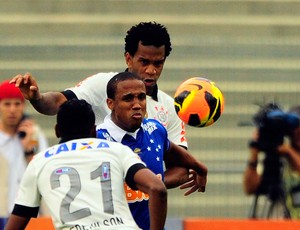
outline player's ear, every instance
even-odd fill
[[[130,68],[132,67],[132,57],[127,51],[124,55],[126,63],[129,69]]]
[[[113,99],[109,98],[108,97],[106,101],[107,101],[108,108],[111,110],[113,109],[114,102]]]
[[[58,127],[57,123],[55,126],[55,133],[57,138],[60,138],[61,137]]]

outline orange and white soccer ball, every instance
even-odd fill
[[[194,127],[206,127],[211,125],[217,121],[220,117],[224,110],[224,97],[222,91],[218,88],[214,82],[208,79],[199,77],[192,77],[180,84],[175,93],[174,98],[174,104],[176,112],[180,119],[187,124]]]

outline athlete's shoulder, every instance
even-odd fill
[[[163,91],[159,89],[158,90],[157,94],[158,98],[158,101],[172,101],[174,104],[173,100],[174,102],[174,100],[170,95]]]
[[[100,72],[98,73],[97,73],[91,76],[91,77],[95,78],[98,77],[96,78],[101,77],[110,77],[111,78],[117,74],[119,73],[117,72]]]
[[[162,126],[162,124],[160,122],[153,118],[144,118],[142,122],[142,124],[145,124],[143,125],[148,124],[158,124],[156,125]]]
[[[82,85],[87,83],[94,84],[100,82],[103,84],[105,83],[103,82],[108,82],[111,78],[117,74],[119,72],[99,72],[99,73],[92,75],[86,78],[82,81],[77,84],[76,87],[78,87]]]

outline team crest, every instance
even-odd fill
[[[157,111],[155,119],[159,121],[159,122],[165,126],[167,126],[168,118],[168,111],[162,106],[158,107],[157,105],[155,108],[156,112]]]

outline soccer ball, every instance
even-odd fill
[[[187,80],[180,84],[175,93],[174,98],[174,104],[176,112],[180,119],[187,124],[194,127],[204,127],[209,126],[216,122],[219,118],[223,112],[224,108],[224,98],[223,94],[220,89],[216,86],[214,82],[204,78],[194,77]]]

